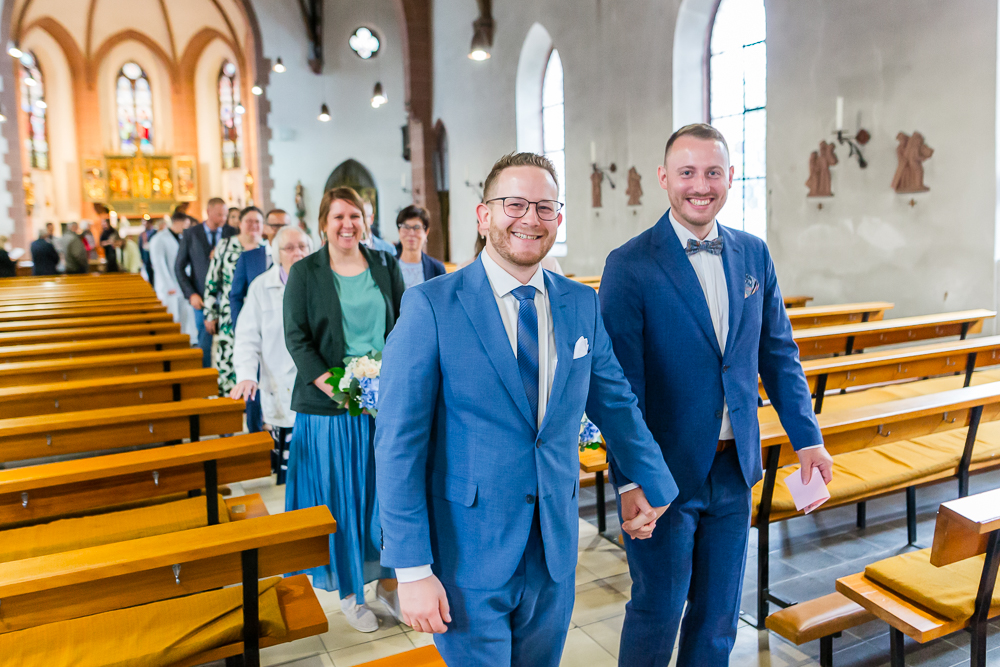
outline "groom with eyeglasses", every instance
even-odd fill
[[[649,539],[658,518],[676,494],[676,485],[640,414],[605,331],[595,290],[540,268],[562,220],[555,169],[547,158],[524,152],[499,159],[485,182],[485,201],[477,206],[478,230],[487,240],[484,252],[466,268],[411,288],[404,293],[400,316],[383,352],[375,447],[378,492],[383,533],[382,565],[395,568],[403,620],[417,631],[435,633],[435,644],[451,667],[558,667],[573,610],[578,542],[579,434],[583,412],[603,431],[622,471],[641,486],[625,494],[640,512],[622,525],[633,538]]]

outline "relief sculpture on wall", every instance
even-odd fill
[[[838,164],[838,160],[834,151],[835,145],[822,140],[818,150],[811,153],[809,161],[809,177],[805,184],[809,189],[808,197],[828,197],[833,196],[830,170],[830,166]]]
[[[628,199],[627,206],[640,206],[643,193],[641,185],[641,176],[633,165],[628,172],[628,185],[626,192]]]
[[[907,135],[903,132],[899,132],[896,137],[898,141],[897,151],[898,165],[892,183],[893,190],[898,193],[913,193],[929,191],[930,187],[923,185],[924,171],[922,163],[933,155],[934,150],[925,144],[923,135],[916,131],[911,135]]]

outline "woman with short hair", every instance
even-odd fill
[[[429,226],[429,213],[424,209],[415,205],[409,205],[401,210],[397,217],[396,223],[399,235],[401,249],[399,255],[400,268],[407,289],[446,273],[445,264],[423,252],[427,241]]]

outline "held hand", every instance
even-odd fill
[[[632,539],[649,539],[656,525],[656,520],[665,512],[669,505],[662,507],[652,508],[640,486],[624,493],[620,497],[623,522],[622,528]]]
[[[205,329],[209,334],[215,335],[218,331],[218,320],[205,320],[204,323]]]
[[[172,290],[168,290],[168,296],[172,296],[176,294],[177,292],[177,290],[176,290],[170,289]]]
[[[312,382],[318,388],[332,400],[334,389],[332,385],[326,383],[326,380],[331,377],[331,373],[327,372]]]
[[[190,296],[189,301],[192,307],[196,310],[202,310],[204,305],[201,296],[195,293]]]
[[[827,485],[832,481],[832,472],[833,460],[824,447],[819,447],[811,449],[801,450],[797,452],[798,457],[801,465],[801,476],[804,484],[808,484],[812,477],[813,469],[818,470]],[[817,501],[817,502],[802,509],[804,512],[809,513],[825,501]]]
[[[447,631],[446,623],[451,622],[450,609],[445,590],[436,576],[431,576],[411,583],[399,583],[398,588],[398,596],[404,623],[419,632],[432,633],[443,633]]]
[[[236,400],[252,400],[255,396],[257,392],[258,386],[256,382],[252,380],[244,380],[236,385],[230,392],[230,398]]]

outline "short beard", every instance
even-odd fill
[[[506,231],[501,229],[496,226],[491,224],[489,231],[489,240],[491,245],[503,259],[514,265],[522,267],[530,267],[538,265],[548,253],[554,243],[554,236],[549,236],[547,245],[541,253],[536,259],[530,260],[515,257],[510,250],[507,240],[507,235]]]

